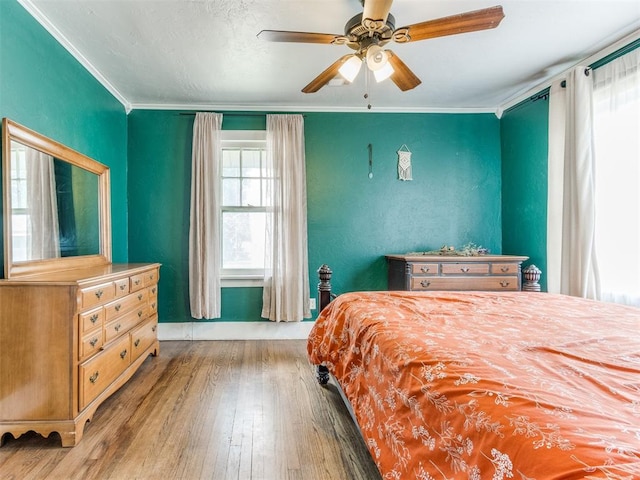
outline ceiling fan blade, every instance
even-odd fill
[[[417,77],[401,59],[390,50],[385,50],[388,55],[388,60],[395,71],[390,77],[393,82],[397,85],[400,90],[405,91],[412,89],[421,84],[421,80]]]
[[[274,42],[292,42],[303,43],[326,44],[332,44],[337,40],[343,38],[343,35],[319,33],[305,32],[270,30],[263,30],[257,34],[257,37],[263,40]]]
[[[415,41],[488,29],[496,28],[504,17],[502,6],[496,6],[488,8],[428,21],[411,25],[397,29],[394,33],[394,40],[400,43],[411,41]]]
[[[312,93],[316,92],[325,85],[332,79],[338,75],[339,68],[353,55],[347,54],[342,57],[335,62],[325,70],[321,73],[306,86],[302,90],[303,93]]]
[[[362,19],[362,23],[365,28],[375,31],[381,29],[385,26],[391,7],[393,0],[364,0]]]

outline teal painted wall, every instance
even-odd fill
[[[438,248],[445,243],[459,246],[472,241],[495,252],[526,254],[543,269],[546,203],[546,101],[515,107],[500,120],[489,114],[448,114],[306,113],[305,120],[308,191],[309,252],[311,295],[317,283],[315,269],[326,261],[334,270],[334,291],[386,288],[386,266],[383,254]],[[107,164],[111,169],[114,261],[162,261],[160,313],[161,321],[188,321],[188,234],[192,116],[170,111],[134,111],[127,117],[122,106],[14,0],[0,0],[0,113]],[[223,321],[259,320],[261,288],[227,288],[223,290]],[[223,129],[265,129],[264,115],[225,115]],[[397,150],[405,143],[413,153],[413,182],[397,181]],[[373,144],[373,179],[368,179],[368,143]]]
[[[504,114],[500,122],[500,133],[502,153],[502,237],[503,253],[520,254],[531,257],[524,265],[533,263],[542,270],[541,287],[546,291],[546,236],[547,194],[548,122],[548,100],[539,100],[535,102],[528,101],[518,105]]]
[[[112,196],[111,205],[114,261],[127,261],[128,254],[127,249],[127,119],[124,107],[35,20],[14,0],[0,0],[0,116],[9,118],[68,146],[110,167]]]
[[[465,115],[346,113],[306,113],[305,117],[310,283],[313,296],[317,283],[316,268],[327,262],[335,271],[333,282],[335,292],[386,289],[386,265],[383,254],[439,248],[444,243],[460,246],[468,242],[479,243],[497,254],[502,250],[500,121],[492,114]],[[129,116],[129,255],[131,261],[161,261],[160,318],[164,322],[191,321],[188,302],[188,236],[192,127],[194,116],[177,112],[134,110]],[[261,288],[224,288],[222,295],[222,321],[260,320]],[[224,117],[223,129],[265,129],[265,116],[237,115]],[[413,182],[397,181],[397,151],[404,143],[412,151]],[[368,178],[368,143],[373,145],[373,179]]]

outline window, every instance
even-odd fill
[[[638,133],[640,129],[640,51],[634,51],[595,70],[593,103],[594,109],[595,186],[596,204],[596,242],[597,256],[603,300],[640,305],[640,137]]]
[[[264,271],[265,232],[266,210],[266,135],[264,131],[222,131],[221,203],[221,275],[222,279],[239,278],[262,278]]]
[[[12,241],[12,254],[14,262],[27,260],[29,257],[28,253],[29,235],[29,217],[27,195],[26,154],[25,147],[15,142],[11,142],[11,190],[12,194],[11,203]]]

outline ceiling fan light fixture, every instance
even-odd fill
[[[379,83],[389,78],[394,72],[393,68],[389,62],[386,62],[382,67],[378,69],[373,71],[377,83]]]
[[[383,68],[384,66],[388,64],[388,54],[378,45],[372,45],[367,49],[366,56],[366,61],[369,69],[375,72],[376,71]]]
[[[341,76],[345,78],[350,84],[355,79],[358,74],[360,70],[362,65],[362,61],[359,57],[354,54],[350,56],[350,58],[344,62],[338,70]]]

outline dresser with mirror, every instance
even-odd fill
[[[85,425],[104,401],[129,380],[148,357],[159,353],[157,334],[157,302],[160,265],[156,263],[134,264],[112,263],[109,168],[82,154],[8,119],[3,119],[2,130],[3,254],[4,278],[0,280],[0,445],[11,435],[16,438],[30,430],[47,437],[55,431],[65,447],[74,446],[81,440]]]

